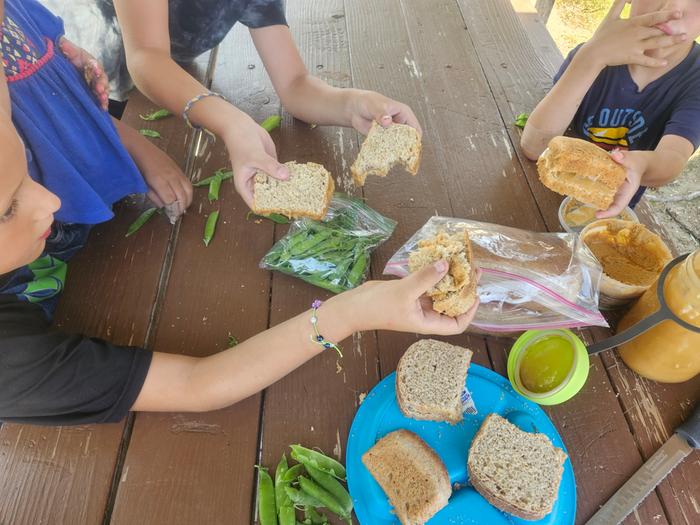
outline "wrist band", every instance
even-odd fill
[[[203,130],[209,134],[213,135],[210,131],[205,128],[204,127],[192,124],[192,123],[189,117],[189,112],[195,103],[205,98],[210,97],[216,97],[220,98],[225,101],[228,101],[224,96],[215,92],[209,91],[194,97],[187,102],[184,108],[182,115],[183,119],[188,127],[198,130]]]
[[[312,302],[312,315],[310,320],[314,330],[314,335],[310,336],[311,341],[321,346],[325,349],[333,348],[338,354],[341,359],[343,356],[341,350],[336,344],[331,342],[327,340],[319,333],[317,325],[318,320],[317,315],[317,309],[321,306],[322,302],[317,299]]]

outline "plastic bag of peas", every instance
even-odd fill
[[[287,234],[275,244],[259,263],[261,268],[275,270],[297,277],[309,283],[336,293],[351,289],[364,282],[370,265],[370,257],[373,250],[391,236],[396,225],[395,221],[387,218],[367,206],[362,201],[337,192],[333,198],[327,215],[321,222],[304,218],[293,222]]]

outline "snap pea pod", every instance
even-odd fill
[[[129,227],[125,236],[128,237],[137,231],[147,222],[151,219],[154,214],[158,211],[158,208],[152,207],[143,212],[139,216]]]
[[[515,124],[517,127],[524,128],[526,124],[529,117],[529,113],[521,113],[516,117]]]
[[[353,507],[352,499],[347,491],[336,478],[318,469],[309,463],[305,467],[311,478],[321,487],[331,494],[339,504],[345,514],[349,515],[352,511]]]
[[[274,486],[271,477],[264,468],[256,465],[258,469],[258,512],[260,525],[277,525],[277,516],[275,502]]]
[[[305,466],[310,465],[336,478],[344,481],[346,476],[346,471],[344,466],[336,460],[321,453],[315,450],[309,449],[298,444],[289,446],[292,450],[291,457]]]
[[[144,136],[152,138],[161,138],[161,134],[158,131],[149,129],[139,129],[139,133],[143,135]]]
[[[221,184],[223,180],[222,176],[218,173],[214,176],[209,185],[208,198],[209,202],[211,203],[216,200],[218,200],[220,191]]]
[[[216,228],[217,221],[219,216],[219,210],[214,210],[209,216],[205,225],[203,240],[206,247],[209,245],[214,235]]]
[[[346,512],[343,506],[337,501],[333,495],[313,481],[301,475],[298,479],[301,490],[322,503],[322,506],[326,507],[327,509],[350,523],[350,514]]]
[[[325,525],[329,523],[328,518],[325,514],[318,512],[314,507],[308,506],[304,506],[304,512],[305,518],[304,523],[307,525]]]
[[[304,468],[303,464],[299,463],[290,467],[283,475],[282,481],[286,483],[290,483],[296,480],[298,476],[302,474]]]
[[[233,172],[229,171],[217,170],[214,175],[201,180],[192,184],[194,188],[197,187],[209,186],[215,178],[220,177],[222,181],[226,180],[233,177]]]
[[[281,508],[285,505],[288,505],[290,501],[289,498],[284,491],[282,486],[284,482],[284,475],[289,469],[286,454],[283,454],[275,470],[275,493],[277,512],[279,513]]]
[[[282,121],[282,117],[278,115],[272,115],[264,120],[260,125],[264,129],[269,132],[279,127]]]
[[[290,498],[294,504],[302,507],[307,506],[319,507],[323,507],[324,505],[321,501],[298,489],[291,486],[285,486],[284,489],[287,494]]]
[[[141,114],[139,116],[142,120],[149,121],[153,121],[162,119],[167,117],[171,115],[171,112],[166,109],[160,109],[155,111],[154,111],[145,115]]]
[[[364,275],[365,270],[368,262],[368,258],[362,250],[358,251],[358,256],[353,265],[347,276],[347,281],[354,286],[358,284]]]

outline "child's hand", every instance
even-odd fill
[[[343,294],[338,298],[345,297],[351,304],[348,309],[351,316],[355,316],[354,331],[382,329],[423,334],[448,335],[463,333],[473,318],[478,306],[478,300],[466,314],[453,318],[435,312],[432,307],[432,300],[425,295],[448,271],[447,261],[440,261],[399,280],[385,281],[370,281],[351,291]]]
[[[611,154],[612,159],[625,168],[627,173],[627,177],[615,196],[612,205],[606,210],[596,212],[596,217],[600,219],[617,216],[629,203],[641,185],[641,180],[643,175],[647,169],[647,159],[646,152],[642,151],[623,151],[618,149],[613,151]]]
[[[102,66],[93,56],[64,37],[60,37],[59,46],[62,52],[71,63],[75,67],[82,72],[86,82],[99,102],[101,108],[106,111],[108,109],[109,87],[109,82],[106,74]]]
[[[616,0],[592,37],[581,49],[587,56],[588,60],[602,68],[609,66],[634,64],[649,67],[664,67],[668,62],[664,59],[647,56],[645,52],[652,50],[671,47],[686,40],[687,34],[668,35],[656,26],[675,19],[680,19],[682,15],[680,11],[674,10],[657,11],[625,19],[619,18],[627,2],[623,0]]]
[[[392,100],[374,91],[354,90],[349,100],[348,109],[351,124],[356,130],[365,135],[368,133],[374,120],[384,127],[388,126],[393,122],[409,125],[417,130],[422,136],[422,130],[411,108],[405,104]]]
[[[190,206],[193,196],[193,188],[191,183],[185,176],[183,172],[175,162],[165,153],[157,147],[150,143],[147,139],[143,138],[145,144],[140,145],[140,153],[134,159],[149,189],[147,193],[148,198],[159,208],[165,208],[171,223]]]
[[[254,178],[257,171],[261,171],[276,179],[285,180],[289,178],[289,170],[277,160],[276,148],[268,132],[246,115],[242,113],[232,124],[230,134],[224,137],[231,160],[235,186],[238,192],[249,207],[253,208],[253,200]]]

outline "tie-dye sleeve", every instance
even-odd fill
[[[240,22],[250,28],[259,28],[274,25],[287,25],[282,0],[249,0],[240,18]]]

